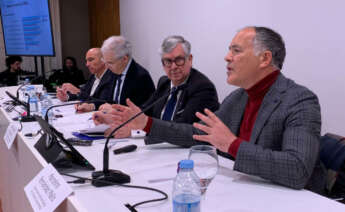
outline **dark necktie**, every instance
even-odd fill
[[[171,94],[171,98],[168,101],[166,105],[166,106],[162,119],[163,120],[171,121],[174,110],[177,100],[177,94],[178,92],[176,91],[176,87],[173,87],[172,90]]]
[[[114,93],[114,100],[115,104],[118,104],[120,102],[119,99],[120,94],[121,82],[122,82],[121,77],[123,75],[119,74],[121,75],[117,75],[116,86],[116,91]]]

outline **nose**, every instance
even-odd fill
[[[172,62],[171,67],[171,69],[175,69],[177,66],[175,62],[176,61]]]
[[[230,50],[225,57],[225,59],[224,57],[225,61],[230,62],[233,60],[233,56]]]

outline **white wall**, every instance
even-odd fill
[[[317,94],[321,104],[323,124],[321,133],[330,132],[337,133],[345,136],[345,29],[344,25],[345,15],[344,11],[345,1],[341,0],[326,1],[322,0],[292,0],[288,1],[268,0],[180,0],[169,1],[165,0],[120,0],[120,9],[121,31],[133,44],[134,58],[150,71],[156,83],[159,77],[164,74],[158,53],[158,48],[165,37],[172,34],[181,34],[192,43],[192,53],[194,57],[194,67],[206,74],[216,85],[220,101],[236,87],[226,84],[226,73],[224,57],[232,38],[238,29],[251,25],[260,25],[272,28],[280,33],[285,40],[287,51],[287,57],[282,71],[285,75],[306,86]]]

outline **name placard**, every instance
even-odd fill
[[[18,124],[14,122],[11,122],[8,127],[6,131],[4,136],[4,140],[8,148],[9,149],[10,149],[15,139],[19,129]]]
[[[29,201],[32,207],[35,212],[51,212],[55,210],[62,202],[66,198],[72,193],[72,189],[65,181],[62,177],[50,163],[49,165],[39,172],[40,173],[36,176],[25,186],[24,190]]]

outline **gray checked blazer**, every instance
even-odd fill
[[[234,169],[247,174],[259,176],[278,184],[297,189],[305,188],[318,193],[323,193],[325,186],[325,171],[319,160],[319,146],[321,122],[320,108],[318,100],[316,95],[306,88],[297,84],[293,81],[280,74],[265,96],[259,110],[257,118],[252,131],[250,141],[241,143],[235,160]],[[192,134],[203,134],[200,131],[187,124],[180,124],[154,119],[151,130],[146,140],[146,144],[151,144],[163,142],[167,142],[182,146],[187,147],[200,143],[192,138]],[[230,129],[236,135],[238,135],[248,96],[244,89],[240,88],[231,93],[223,102],[216,114]]]

